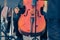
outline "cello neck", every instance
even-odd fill
[[[36,6],[36,4],[38,0],[32,0],[32,6]]]

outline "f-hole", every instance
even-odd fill
[[[24,16],[27,16],[29,11],[31,10],[29,8]]]

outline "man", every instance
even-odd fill
[[[19,34],[18,27],[18,21],[22,13],[23,14],[25,11],[25,6],[24,6],[20,8],[19,4],[18,7],[17,6],[14,10],[13,18],[14,26],[15,33],[16,31],[17,40],[23,40],[23,36],[20,32]]]
[[[11,20],[12,14],[12,8],[9,8],[7,14],[7,21],[8,21],[6,29],[6,33],[9,33],[10,29]]]
[[[49,40],[60,40],[60,20],[59,22],[60,18],[60,4],[59,6],[60,2],[59,0],[48,0],[48,4],[47,13],[47,25],[48,37]]]

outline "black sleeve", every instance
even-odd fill
[[[22,16],[21,15],[22,13],[23,15],[26,9],[26,7],[24,6],[21,8],[19,8],[20,10],[18,14],[18,17]]]
[[[41,7],[40,10],[41,14],[44,15],[43,11],[43,7]]]
[[[20,9],[19,13],[22,14],[24,14],[24,11],[25,13],[26,7],[24,6],[21,8]]]
[[[40,11],[42,15],[46,18],[47,18],[46,15],[47,17],[47,13],[43,11],[43,7],[41,7]]]

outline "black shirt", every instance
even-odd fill
[[[18,21],[20,16],[22,15],[20,14],[24,14],[26,8],[25,7],[24,5],[21,9],[20,7],[20,10],[18,14],[14,13],[13,15],[13,19],[14,21]]]

